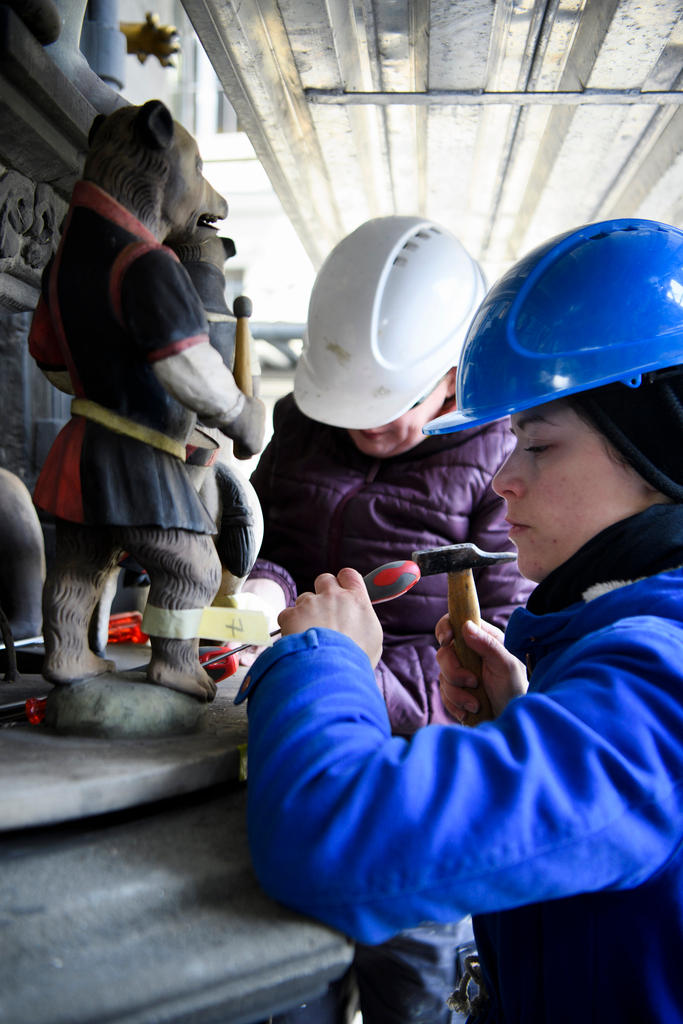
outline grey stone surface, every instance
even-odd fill
[[[3,954],[0,958],[0,1020],[13,1024],[162,1024],[249,1024],[316,996],[348,967],[353,948],[346,938],[269,900],[259,887],[250,864],[245,825],[246,787],[233,782],[209,791],[120,814],[4,835],[0,843],[0,920]]]
[[[330,980],[340,977],[352,959],[352,946],[346,938],[267,899],[253,875],[246,836],[246,787],[244,781],[247,727],[245,706],[231,703],[246,670],[221,682],[199,733],[173,737],[110,739],[58,735],[45,726],[14,724],[0,728],[0,926],[3,954],[0,958],[0,1021],[21,1024],[250,1024],[321,994]],[[31,696],[47,696],[53,689],[41,676],[26,674],[14,683],[0,683],[0,705],[20,704]],[[137,668],[148,656],[145,648],[114,648],[119,669]]]
[[[82,168],[89,127],[97,111],[91,100],[75,86],[15,14],[7,8],[0,10],[0,81],[2,85],[0,107],[0,159],[34,181],[49,182],[66,200]]]
[[[247,723],[245,706],[231,703],[246,670],[240,669],[235,675],[219,683],[215,701],[205,709],[201,730],[193,734],[147,738],[108,738],[59,735],[45,725],[17,724],[0,729],[0,831],[57,823],[119,810],[154,801],[192,792],[223,782],[234,782],[245,774]],[[50,694],[54,689],[38,675],[25,675],[16,683],[0,683],[0,705]],[[146,662],[148,649],[117,648],[115,654],[120,669]]]
[[[48,697],[45,723],[57,733],[108,738],[147,738],[178,735],[197,731],[206,719],[207,705],[185,694],[146,682],[144,672],[127,675],[111,673],[71,685],[55,687]]]
[[[2,403],[2,430],[0,434],[0,466],[17,474],[27,486],[31,487],[34,481],[28,474],[28,436],[30,429],[27,423],[25,404],[31,396],[25,394],[24,386],[25,360],[23,353],[26,347],[30,318],[26,313],[7,314],[0,307],[0,362],[3,368],[0,383],[0,399]]]

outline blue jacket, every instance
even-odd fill
[[[497,721],[474,728],[428,725],[408,740],[393,736],[366,654],[340,633],[323,630],[285,637],[257,660],[249,675],[249,836],[256,873],[269,895],[362,941],[376,943],[421,921],[449,922],[471,912],[491,1000],[482,1021],[510,1024],[640,1024],[681,1022],[683,1014],[683,569],[624,585],[557,613],[535,616],[521,608],[511,618],[505,643],[519,658],[529,654],[533,670],[528,694],[511,702]]]

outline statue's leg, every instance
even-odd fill
[[[198,657],[199,637],[174,638],[169,616],[168,630],[163,622],[165,613],[202,610],[211,604],[220,584],[220,564],[212,536],[179,529],[164,529],[153,527],[127,527],[125,533],[125,547],[146,570],[150,578],[148,605],[153,607],[160,625],[158,635],[150,634],[152,655],[147,671],[147,678],[151,682],[190,694],[202,700],[212,700],[216,690],[215,683],[201,665]]]
[[[102,589],[120,554],[108,527],[86,526],[57,519],[56,525],[56,546],[54,563],[47,575],[43,592],[43,633],[45,645],[43,676],[53,683],[67,683],[99,675],[115,668],[114,663],[95,654],[89,647],[89,625]]]

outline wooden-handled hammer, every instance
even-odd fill
[[[467,646],[462,635],[462,626],[468,619],[479,625],[481,620],[478,600],[472,570],[498,563],[516,560],[516,552],[485,552],[471,542],[412,552],[412,558],[418,565],[423,576],[448,572],[448,613],[454,637],[453,645],[461,665],[473,673],[480,682],[472,692],[479,702],[479,712],[467,712],[463,724],[470,725],[493,718],[490,702],[481,681],[482,677],[481,657]]]
[[[236,318],[235,345],[233,369],[233,375],[237,385],[243,393],[249,397],[253,395],[252,365],[251,358],[251,338],[248,321],[252,313],[252,301],[246,296],[237,296],[233,304],[233,313]]]

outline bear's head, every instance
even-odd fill
[[[94,119],[89,135],[89,147],[83,173],[84,179],[92,181],[123,205],[161,241],[192,233],[213,234],[215,222],[227,216],[227,203],[204,178],[201,158],[194,138],[178,123],[174,121],[168,109],[161,101],[151,100],[141,106],[126,106]]]

